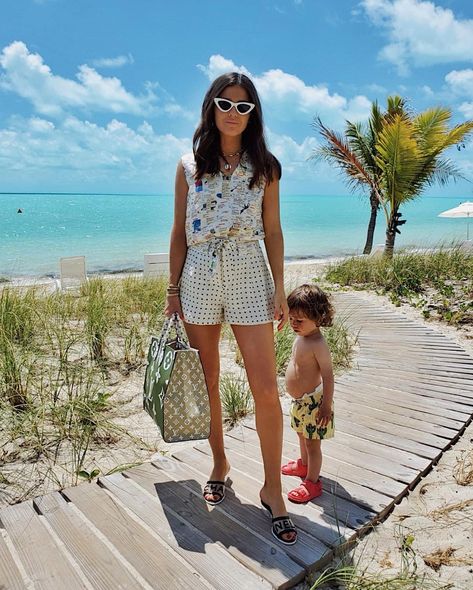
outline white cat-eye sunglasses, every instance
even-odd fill
[[[216,97],[218,98],[214,98],[214,102],[218,109],[222,112],[227,113],[234,107],[238,114],[243,115],[247,115],[255,108],[255,104],[248,102],[234,102],[230,100],[223,98]]]

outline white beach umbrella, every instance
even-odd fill
[[[453,218],[455,217],[468,219],[467,224],[467,240],[469,240],[469,219],[473,217],[473,202],[467,201],[456,207],[443,212],[438,215],[440,217],[449,217]]]

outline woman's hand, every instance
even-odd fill
[[[278,321],[277,330],[280,331],[284,326],[288,320],[288,315],[289,311],[286,296],[284,290],[280,289],[275,291],[274,300],[275,309],[274,316],[274,320]]]
[[[172,296],[167,296],[165,308],[164,313],[166,317],[171,317],[176,312],[182,321],[184,319],[181,305],[179,296],[174,295]]]

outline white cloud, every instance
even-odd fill
[[[182,154],[191,150],[191,138],[177,138],[171,134],[157,134],[151,125],[145,122],[135,130],[115,118],[104,126],[68,116],[62,123],[54,123],[46,119],[37,117],[26,119],[16,117],[8,128],[0,130],[0,166],[4,171],[3,180],[6,185],[22,191],[30,178],[35,184],[34,191],[42,187],[48,190],[98,190],[102,187],[108,190],[168,192],[172,189],[177,161]]]
[[[380,53],[380,58],[392,63],[396,66],[401,74],[409,73],[409,66],[425,66],[442,63],[473,61],[473,19],[457,19],[452,10],[438,6],[433,2],[422,0],[362,0],[361,4],[368,16],[374,24],[386,30],[389,42]]]
[[[268,129],[267,130],[268,144],[271,151],[279,160],[282,164],[284,176],[302,172],[307,172],[308,166],[308,159],[318,144],[317,140],[313,137],[306,137],[301,143],[297,143],[293,138],[287,135],[275,133]]]
[[[431,87],[427,85],[423,85],[421,89],[425,96],[429,98],[430,98],[436,95],[435,94]]]
[[[469,119],[473,119],[473,102],[463,102],[458,108],[459,111],[463,114],[465,118]]]
[[[456,94],[461,95],[468,95],[473,97],[473,69],[466,69],[462,70],[454,70],[450,72],[445,76],[445,80],[449,86],[452,91]]]
[[[38,113],[48,116],[59,116],[72,109],[83,109],[91,111],[101,111],[142,115],[152,112],[156,97],[150,89],[144,96],[136,96],[126,90],[119,79],[115,77],[103,77],[94,69],[86,65],[80,66],[76,81],[53,74],[39,54],[31,53],[23,42],[17,41],[5,47],[0,55],[0,66],[4,69],[0,81],[0,86],[4,89],[14,92],[31,102]]]
[[[461,96],[471,100],[470,102],[466,101],[461,104],[457,109],[467,118],[473,118],[473,69],[466,69],[462,70],[454,70],[450,72],[445,76],[445,80],[449,88],[456,97]]]
[[[376,94],[387,94],[387,89],[383,86],[380,85],[376,83],[373,83],[368,85],[368,90]]]
[[[328,118],[328,122],[340,124],[346,119],[363,119],[368,117],[371,104],[367,97],[360,95],[348,99],[336,93],[331,93],[325,84],[309,85],[295,75],[287,73],[280,69],[269,70],[259,75],[253,75],[243,66],[238,66],[231,60],[227,59],[220,55],[212,55],[207,65],[199,65],[198,68],[211,80],[224,73],[235,71],[241,72],[251,77],[265,105],[265,110],[283,120],[289,121],[298,116],[308,120],[317,114]]]
[[[96,59],[92,61],[92,65],[96,67],[105,68],[117,68],[134,63],[134,58],[130,53],[126,55],[122,55],[112,58],[104,58]]]
[[[197,67],[199,69],[212,81],[219,76],[225,73],[232,72],[238,72],[243,73],[249,76],[252,74],[243,66],[238,66],[231,60],[224,58],[222,55],[216,54],[211,56],[207,65],[198,64]]]

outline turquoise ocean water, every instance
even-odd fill
[[[125,195],[24,194],[2,194],[0,198],[0,275],[10,276],[58,274],[58,258],[63,256],[86,255],[88,271],[116,271],[142,268],[144,252],[167,252],[173,212],[173,196]],[[369,215],[368,201],[354,196],[282,196],[281,198],[281,215],[284,233],[286,258],[312,257],[319,258],[358,253],[363,249]],[[440,243],[462,240],[466,238],[466,219],[437,218],[440,212],[456,206],[466,199],[456,197],[423,197],[400,209],[407,221],[396,241],[396,246],[434,247]],[[384,220],[380,211],[374,244],[384,242]]]

